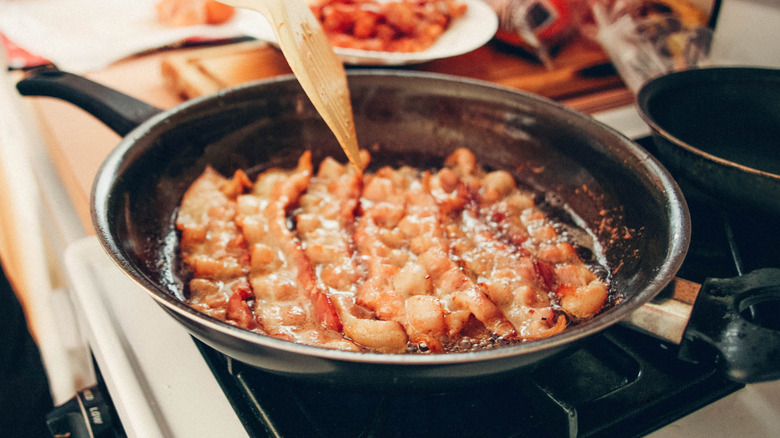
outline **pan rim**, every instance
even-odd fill
[[[102,246],[123,272],[140,285],[165,309],[191,321],[254,346],[330,360],[371,364],[422,366],[474,363],[513,357],[562,347],[601,331],[624,320],[629,313],[654,297],[670,282],[679,269],[687,252],[690,239],[690,219],[685,200],[677,183],[659,161],[640,146],[614,129],[562,104],[534,94],[484,81],[437,73],[375,69],[348,72],[348,76],[395,76],[452,81],[473,86],[485,87],[514,95],[563,111],[583,123],[595,123],[605,134],[618,139],[631,154],[645,163],[660,181],[667,194],[667,202],[675,235],[663,263],[651,281],[629,299],[618,306],[626,311],[602,313],[595,323],[572,327],[552,337],[504,347],[473,352],[438,354],[399,354],[368,352],[351,352],[295,343],[244,330],[208,316],[192,308],[147,277],[131,263],[111,236],[109,219],[100,213],[98,205],[107,203],[110,185],[107,181],[121,165],[124,157],[136,142],[154,127],[172,115],[204,103],[247,89],[295,80],[294,76],[288,75],[244,84],[190,100],[153,116],[126,135],[105,159],[93,184],[92,197],[93,222]]]

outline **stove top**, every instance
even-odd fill
[[[666,425],[742,387],[717,371],[715,362],[694,364],[678,359],[676,346],[619,326],[590,339],[578,351],[514,378],[433,394],[383,394],[305,385],[246,366],[198,342],[199,348],[249,434],[256,437],[320,436],[365,437],[409,437],[437,435],[506,437],[545,436],[575,437],[642,436]],[[693,233],[690,251],[677,276],[700,284],[708,277],[733,277],[761,267],[778,266],[774,250],[780,242],[780,237],[773,238],[772,220],[752,212],[728,212],[694,188],[681,184],[691,211]],[[648,137],[638,141],[652,153],[653,145]]]
[[[497,383],[481,384],[446,392],[418,394],[400,393],[381,394],[316,386],[307,386],[245,366],[201,344],[201,350],[250,435],[254,437],[427,437],[431,436],[552,437],[627,437],[644,435],[742,387],[719,374],[711,363],[695,365],[677,360],[675,347],[622,327],[614,327],[588,341],[582,348],[567,356],[537,369],[529,375],[521,375]]]

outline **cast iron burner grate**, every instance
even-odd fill
[[[254,437],[329,437],[362,438],[450,436],[532,437],[627,437],[644,435],[668,424],[742,387],[719,374],[715,363],[692,364],[677,358],[677,347],[617,325],[592,338],[577,351],[521,377],[439,394],[379,394],[303,385],[244,365],[198,343],[206,359],[250,435]],[[754,212],[727,213],[694,189],[681,184],[691,211],[693,232],[690,250],[678,275],[682,278],[700,283],[709,277],[733,277],[762,267],[779,266],[776,253],[780,238],[774,231],[775,218],[766,218]],[[638,142],[653,152],[651,140],[642,139]]]
[[[595,337],[574,353],[536,370],[529,376],[435,394],[381,394],[304,385],[248,367],[201,344],[202,351],[250,435],[254,437],[421,437],[440,436],[463,437],[487,436],[492,437],[622,437],[641,436],[696,410],[738,389],[743,386],[727,380],[710,364],[695,365],[677,360],[675,347],[621,327],[614,327]]]

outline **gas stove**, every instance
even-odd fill
[[[495,437],[552,436],[572,437],[631,436],[711,436],[728,431],[745,436],[766,436],[780,427],[780,382],[743,385],[727,380],[714,362],[692,363],[677,359],[677,347],[618,325],[585,342],[580,349],[558,360],[500,382],[481,383],[441,393],[376,393],[302,384],[249,367],[218,352],[192,338],[109,260],[93,237],[71,244],[65,256],[72,293],[102,380],[96,389],[106,392],[106,404],[115,411],[117,436],[156,436],[342,437],[488,436]],[[765,266],[779,266],[775,250],[780,238],[773,230],[772,219],[753,212],[726,212],[693,188],[683,186],[692,213],[693,231],[691,248],[678,276],[699,283],[710,277],[732,277]],[[644,136],[638,141],[652,152],[652,142]]]
[[[723,376],[714,361],[693,363],[678,359],[677,347],[618,325],[592,339],[572,354],[515,377],[439,393],[409,394],[382,394],[316,386],[307,386],[248,367],[198,342],[198,346],[237,414],[251,436],[368,437],[484,436],[499,437],[614,437],[644,436],[743,387]],[[686,190],[695,232],[690,252],[680,272],[680,277],[701,283],[708,277],[732,277],[760,267],[775,266],[771,249],[780,243],[780,235],[776,239],[755,236],[772,236],[771,220],[752,212],[728,213],[691,187]],[[643,138],[638,141],[651,152],[653,147],[651,138]]]
[[[254,437],[423,437],[436,436],[467,437],[481,436],[500,437],[627,437],[644,435],[708,404],[742,387],[719,374],[712,364],[694,365],[677,360],[674,348],[622,327],[616,327],[591,340],[574,353],[550,364],[545,364],[528,375],[522,375],[499,382],[481,384],[439,393],[408,394],[380,394],[323,387],[303,386],[245,366],[201,344],[203,354],[250,435]]]

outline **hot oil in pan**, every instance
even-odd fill
[[[593,273],[602,280],[605,284],[609,284],[609,272],[603,252],[598,240],[582,219],[577,216],[556,194],[551,192],[543,193],[535,191],[519,182],[518,187],[525,191],[535,193],[535,201],[540,210],[552,220],[558,233],[568,242],[573,245],[579,257]],[[408,154],[383,154],[382,148],[376,147],[373,151],[372,163],[368,171],[387,165],[397,167],[405,163],[414,162],[418,169],[430,168],[436,170],[441,168],[442,157],[427,154],[417,153],[412,160]],[[479,347],[483,343],[469,346],[468,351],[478,348],[493,348],[515,344],[519,342],[491,337],[483,347]],[[259,173],[271,166],[265,165],[247,170],[253,181]],[[602,310],[609,308],[617,302],[619,298],[614,293],[610,293],[606,304]],[[274,167],[290,167],[284,158],[273,160]],[[181,278],[189,279],[192,275],[180,264],[179,274]],[[290,210],[288,220],[288,227],[292,230],[295,226],[295,220],[292,214],[294,210]],[[570,325],[575,325],[583,321],[569,315]],[[550,291],[553,301],[553,308],[561,310],[556,303],[557,299]],[[461,351],[458,342],[452,351]],[[486,172],[491,170],[485,167]],[[593,318],[588,316],[585,320]]]

